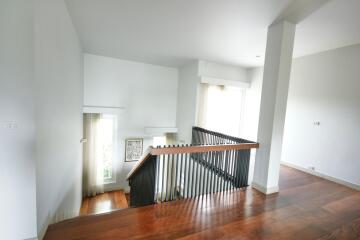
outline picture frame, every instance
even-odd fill
[[[141,138],[128,138],[126,139],[125,140],[125,162],[132,162],[140,160],[141,157],[143,153],[143,139]]]

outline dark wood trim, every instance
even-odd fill
[[[148,160],[150,156],[156,156],[166,154],[171,154],[192,153],[196,153],[213,152],[217,151],[236,150],[242,150],[255,148],[259,148],[259,143],[242,143],[240,144],[235,144],[215,145],[211,145],[189,146],[181,146],[156,148],[150,147],[146,150],[142,157],[136,164],[127,176],[126,180],[129,180],[138,169]]]
[[[216,151],[237,150],[242,150],[246,149],[259,148],[259,144],[257,143],[243,143],[239,144],[234,144],[214,145],[210,145],[188,146],[172,147],[162,148],[153,148],[151,151],[151,155],[175,154],[186,153],[200,153]]]
[[[137,162],[130,172],[128,174],[126,180],[129,180],[134,173],[140,168],[151,155],[151,150],[153,149],[152,147],[148,147],[148,148],[144,153],[139,161],[137,161]]]

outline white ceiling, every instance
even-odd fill
[[[70,13],[86,52],[106,56],[176,67],[182,65],[190,60],[199,59],[247,67],[263,65],[265,50],[267,28],[276,18],[293,0],[128,0],[66,0]],[[360,0],[332,0],[298,25],[295,40],[294,56],[300,56],[335,48],[360,43]]]
[[[332,49],[356,44],[360,44],[360,0],[332,0],[307,18],[299,24],[297,25],[294,50],[294,56],[297,57],[311,54]]]

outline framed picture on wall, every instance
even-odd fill
[[[140,159],[143,153],[143,139],[141,138],[130,138],[125,140],[125,162],[129,162],[141,160]]]

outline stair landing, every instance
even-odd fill
[[[128,208],[128,203],[125,194],[123,190],[117,190],[119,191],[114,191],[108,192],[91,197],[85,198],[82,203],[82,205],[80,211],[80,216],[95,214],[99,214],[109,212],[116,210]]]

